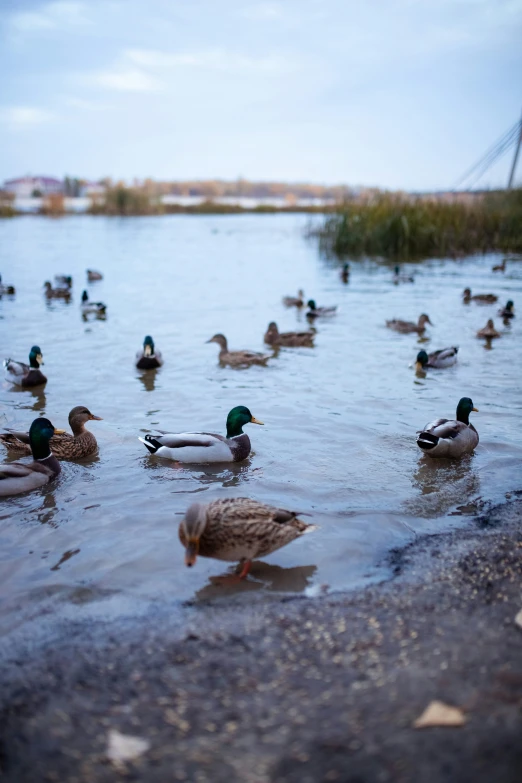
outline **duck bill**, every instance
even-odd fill
[[[95,420],[99,421],[103,420],[103,418],[95,415],[91,414],[89,418],[91,419],[89,420]]]
[[[423,366],[421,362],[419,361],[417,361],[415,365],[415,368],[417,372],[421,371],[423,370]]]
[[[264,423],[262,421],[258,420],[254,417],[252,417],[250,421],[252,423],[259,425],[264,425]]]
[[[56,429],[55,427],[54,431],[54,435],[61,434],[65,434],[66,430],[62,429]]]
[[[39,365],[43,365],[44,363],[41,353],[36,356],[36,359]]]
[[[196,562],[199,549],[199,539],[189,541],[186,547],[185,558],[185,565],[188,567],[192,567]]]
[[[475,407],[473,407],[472,410],[474,412],[480,412],[478,411],[480,410]]]
[[[147,357],[151,356],[152,352],[151,347],[148,345],[146,345],[144,349],[144,356]]]

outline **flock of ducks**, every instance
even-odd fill
[[[267,555],[317,527],[298,520],[298,512],[278,508],[247,498],[226,498],[205,504],[192,503],[179,526],[179,539],[185,550],[185,564],[192,567],[198,555],[241,564],[237,579],[246,578],[253,559]],[[60,460],[75,460],[94,455],[97,450],[96,437],[84,427],[87,422],[102,420],[84,406],[75,406],[68,416],[72,434],[56,429],[46,417],[33,420],[28,432],[8,430],[0,436],[0,441],[11,454],[32,457],[34,461],[5,463],[0,468],[0,496],[16,495],[36,489],[54,480],[61,473]],[[247,424],[263,425],[246,406],[236,406],[229,412],[226,422],[226,435],[204,432],[160,433],[139,438],[151,455],[182,463],[199,464],[243,461],[250,455],[251,441],[243,429]],[[476,410],[471,399],[465,396],[458,402],[455,419],[438,418],[418,433],[417,446],[430,457],[459,458],[472,452],[479,442],[479,436],[468,416]],[[35,345],[29,352],[29,364],[6,359],[4,363],[8,379],[14,384],[26,389],[44,385],[47,380],[41,369],[43,361],[41,348]],[[271,354],[245,350],[229,350],[226,337],[218,332],[207,342],[219,345],[219,363],[236,368],[267,364]],[[275,351],[280,347],[313,347],[316,329],[281,333],[273,320],[269,324],[263,340]],[[458,347],[450,347],[428,353],[424,350],[419,351],[415,366],[418,371],[428,368],[445,369],[457,361]],[[317,318],[335,316],[337,306],[318,307],[313,299],[307,301],[300,289],[296,297],[283,297],[283,305],[300,309],[307,305],[306,317],[312,324]],[[147,335],[135,359],[136,368],[144,371],[155,370],[163,366],[163,359],[151,336]],[[421,314],[417,323],[395,319],[386,321],[386,327],[403,334],[423,334],[427,325],[432,325],[428,315]],[[72,280],[69,276],[57,276],[55,288],[45,282],[45,295],[49,298],[67,298],[71,296]],[[495,304],[499,298],[492,294],[472,294],[468,287],[463,294],[464,303]],[[82,296],[82,313],[106,314],[105,304],[90,302],[85,290]],[[490,318],[486,327],[476,335],[491,340],[500,336]],[[414,282],[414,278],[396,266],[393,278],[393,284]],[[515,316],[513,303],[510,299],[499,313],[506,324]],[[349,282],[350,264],[344,264],[339,275],[344,283]],[[102,279],[101,273],[88,269],[88,282]],[[0,293],[14,294],[14,286],[3,286],[0,276]],[[506,271],[505,261],[493,270]]]

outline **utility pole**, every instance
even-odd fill
[[[512,188],[514,176],[518,158],[519,153],[522,141],[522,118],[519,124],[519,129],[518,138],[515,150],[513,161],[510,172],[507,188],[509,190]]]

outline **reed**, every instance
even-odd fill
[[[462,202],[413,199],[402,195],[382,194],[365,203],[343,203],[334,214],[326,217],[322,225],[310,233],[318,237],[321,248],[326,253],[341,256],[374,256],[410,259],[459,256],[472,253],[493,251],[522,252],[522,189],[505,192],[494,192]]]
[[[94,199],[91,206],[88,210],[90,214],[99,214],[121,216],[152,215],[162,214],[164,210],[159,200],[142,189],[127,187],[123,185],[117,185],[107,189],[102,200]]]

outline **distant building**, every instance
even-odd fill
[[[99,183],[95,182],[85,182],[80,185],[79,194],[80,197],[96,196],[105,194],[106,190],[105,186]]]
[[[44,196],[54,194],[62,194],[64,191],[63,181],[52,177],[38,176],[34,177],[28,176],[5,181],[3,188],[6,191],[13,194],[17,198],[29,198],[35,195]]]

